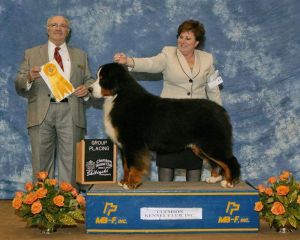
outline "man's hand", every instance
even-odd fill
[[[76,88],[74,93],[73,94],[77,97],[83,97],[87,95],[88,91],[88,89],[84,86],[86,85],[81,85]]]
[[[40,76],[39,72],[41,71],[41,67],[39,66],[35,66],[31,68],[28,75],[28,79],[29,83],[33,82],[35,80],[40,77]]]

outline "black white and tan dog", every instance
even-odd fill
[[[209,100],[203,99],[173,99],[163,98],[153,95],[148,92],[141,86],[137,82],[122,65],[115,63],[110,63],[105,65],[101,66],[97,74],[98,79],[93,86],[93,95],[96,97],[104,97],[103,116],[104,114],[104,124],[107,135],[118,145],[121,151],[124,171],[124,177],[120,184],[126,189],[134,189],[141,185],[143,177],[148,171],[151,160],[150,151],[173,152],[189,148],[200,158],[211,161],[221,167],[224,180],[220,183],[224,187],[233,187],[240,177],[240,166],[232,151],[232,127],[226,110],[221,106]]]

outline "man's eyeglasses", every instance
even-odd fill
[[[59,28],[57,27],[64,28],[68,28],[68,25],[55,23],[52,23],[48,25],[48,27],[53,28]]]

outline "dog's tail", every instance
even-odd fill
[[[240,165],[237,160],[236,157],[231,154],[230,153],[231,157],[225,158],[224,157],[222,161],[212,157],[202,150],[201,148],[194,144],[190,144],[189,146],[195,155],[203,159],[207,159],[213,162],[221,167],[224,172],[225,178],[225,179],[231,183],[234,182],[239,182],[240,174]]]
[[[238,182],[240,177],[240,163],[239,165],[238,161],[235,156],[230,157],[227,161],[228,167],[230,168],[232,179],[234,182]]]

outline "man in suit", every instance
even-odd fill
[[[48,41],[46,44],[34,47],[25,51],[24,59],[16,76],[15,85],[17,92],[28,99],[27,120],[27,125],[31,141],[33,176],[33,180],[36,181],[36,173],[40,171],[48,171],[51,178],[54,177],[55,167],[57,165],[59,182],[66,181],[75,186],[76,180],[76,143],[84,138],[86,127],[85,108],[84,103],[88,98],[88,88],[94,81],[91,75],[87,59],[87,54],[79,49],[70,47],[65,43],[70,31],[69,20],[63,16],[53,16],[48,19],[47,24]],[[75,92],[60,102],[56,102],[51,92],[39,73],[42,65],[54,59],[56,60],[75,89]]]

